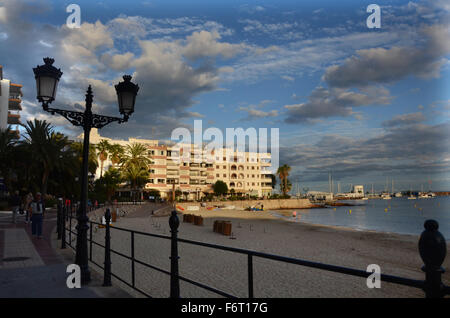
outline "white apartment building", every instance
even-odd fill
[[[20,116],[19,112],[22,110],[21,105],[21,101],[22,93],[21,91],[22,85],[13,83],[9,80],[3,78],[3,69],[0,64],[0,129],[3,130],[12,125],[16,125],[15,133],[19,139],[20,134],[18,128],[19,123],[20,125]]]
[[[149,166],[149,179],[143,191],[158,190],[163,198],[170,197],[173,187],[181,192],[190,199],[199,199],[207,193],[213,193],[212,185],[219,180],[226,183],[229,190],[237,194],[264,197],[272,193],[271,164],[271,153],[265,153],[239,152],[224,148],[222,154],[216,153],[207,154],[205,150],[193,145],[185,145],[180,148],[168,145],[156,140],[151,140],[130,138],[126,141],[107,138],[99,135],[97,129],[92,129],[89,142],[96,144],[103,140],[107,140],[112,144],[119,144],[123,146],[134,143],[142,143],[148,150],[148,157],[153,162]],[[105,172],[112,164],[109,158],[103,163]],[[187,161],[186,153],[182,154],[186,147],[190,150],[191,158]],[[96,178],[100,177],[100,168],[97,169]],[[78,138],[82,140],[82,133]]]

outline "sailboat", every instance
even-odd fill
[[[410,186],[410,195],[408,196],[408,200],[415,200],[418,198],[412,194],[412,190]]]

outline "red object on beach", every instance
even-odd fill
[[[232,225],[230,221],[224,221],[222,224],[222,234],[227,235],[225,236],[229,236],[231,235]]]

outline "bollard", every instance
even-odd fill
[[[171,214],[169,221],[169,225],[171,230],[171,254],[170,258],[171,262],[170,277],[171,275],[170,286],[170,298],[180,298],[180,294],[178,266],[178,259],[177,236],[179,224],[179,220],[175,209]]]
[[[61,244],[61,249],[65,249],[66,247],[66,207],[64,206],[62,210],[61,229],[61,239],[62,237]]]
[[[110,226],[111,216],[110,209],[106,209],[105,216],[106,223],[105,226],[106,230],[105,231],[105,250],[104,271],[104,279],[103,286],[112,286],[111,279],[111,270],[110,239]]]
[[[441,276],[445,271],[441,266],[446,256],[446,242],[444,236],[438,231],[439,225],[437,221],[433,220],[427,220],[424,224],[425,231],[422,232],[418,243],[420,255],[424,263],[422,269],[425,273],[424,291],[427,298],[434,298],[443,297],[445,294],[445,286],[443,285]]]

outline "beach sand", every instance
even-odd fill
[[[179,238],[252,250],[289,257],[365,270],[370,263],[379,265],[383,274],[397,275],[414,279],[424,279],[424,274],[421,270],[423,263],[420,257],[417,246],[419,236],[374,232],[299,223],[275,218],[268,211],[257,212],[230,210],[219,210],[211,211],[203,209],[199,211],[186,212],[204,217],[204,226],[199,226],[183,222],[183,217],[180,212]],[[254,293],[256,297],[424,297],[424,292],[418,289],[382,282],[380,289],[368,289],[365,278],[357,277],[254,257]],[[193,245],[179,242],[179,270],[181,276],[194,280],[239,297],[248,297],[247,256],[240,254]],[[135,234],[135,258],[166,270],[170,270],[170,240]],[[119,219],[115,226],[145,232],[169,236],[170,232],[168,221],[169,217],[152,217],[150,207],[144,206]],[[170,276],[136,263],[136,286],[154,297],[169,297]],[[130,256],[131,237],[129,232],[112,229],[112,249]],[[131,281],[131,262],[112,253],[112,271],[127,281]],[[185,282],[180,282],[181,297],[220,297],[215,294]],[[213,224],[215,220],[227,220],[232,222],[232,232],[235,239],[213,232]],[[93,248],[95,262],[103,263],[103,252],[101,248]],[[102,228],[94,231],[94,239],[103,244],[104,234]],[[136,296],[140,295],[114,279],[115,284],[120,285]],[[443,276],[444,283],[450,285],[450,275],[448,271]],[[448,257],[442,267],[450,270],[450,257]]]

